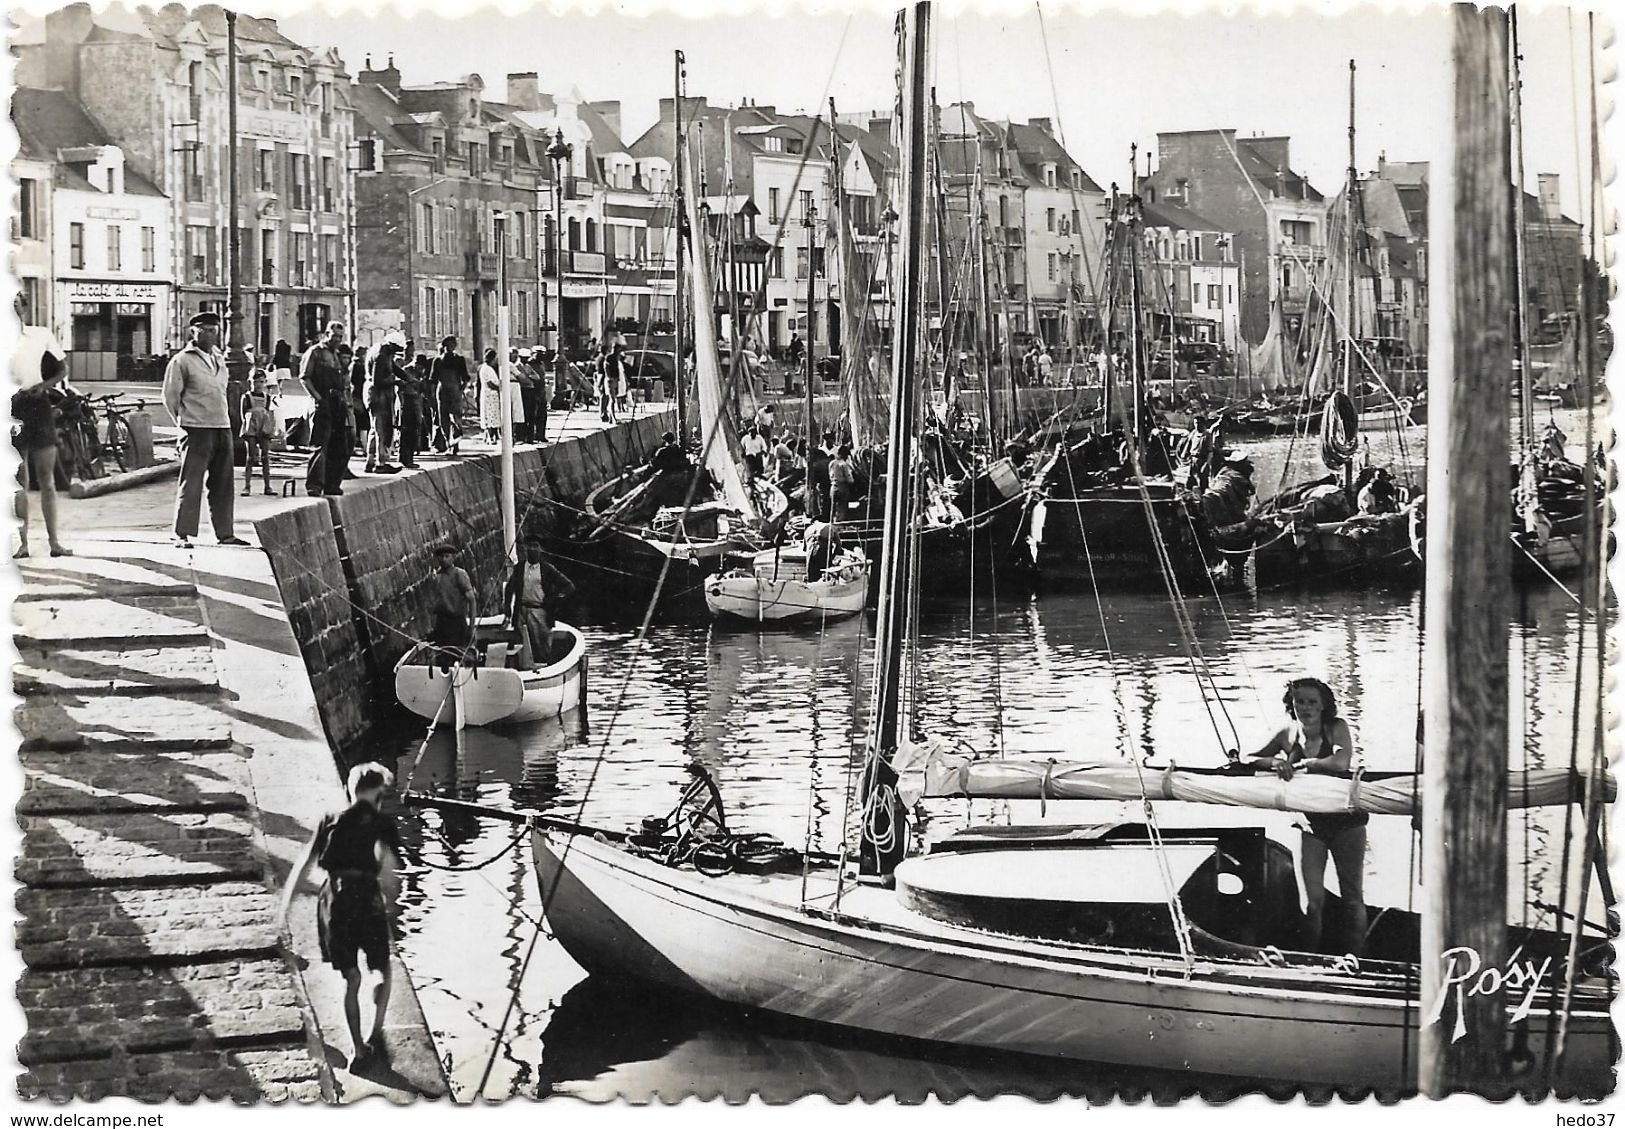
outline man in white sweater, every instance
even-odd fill
[[[201,313],[190,319],[190,343],[170,361],[163,382],[164,404],[180,429],[179,450],[181,465],[173,529],[175,545],[189,549],[198,530],[202,498],[206,480],[212,526],[219,544],[241,546],[249,543],[235,536],[233,467],[234,445],[227,402],[228,373],[223,355],[219,352],[220,318],[216,313]]]

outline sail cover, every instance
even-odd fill
[[[694,325],[696,381],[705,465],[718,482],[729,505],[751,521],[759,516],[739,469],[741,452],[737,430],[727,409],[724,382],[718,348],[715,315],[715,297],[703,241],[688,257],[689,275],[695,311]],[[707,229],[699,212],[699,197],[692,182],[693,162],[685,162],[684,176],[689,226],[696,240],[702,240]]]
[[[1285,781],[1272,774],[1240,775],[1149,764],[1138,767],[1126,761],[1086,762],[1054,760],[977,758],[930,745],[913,745],[900,749],[893,762],[900,775],[899,794],[907,804],[921,797],[1041,799],[1184,801],[1308,813],[1360,812],[1408,816],[1421,810],[1421,776],[1405,773],[1346,778],[1300,773]],[[1511,770],[1507,775],[1507,805],[1509,809],[1567,804],[1584,794],[1584,778],[1563,769]],[[1613,776],[1604,777],[1604,799],[1612,803],[1617,791]]]

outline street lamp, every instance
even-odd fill
[[[564,278],[564,230],[562,224],[562,207],[564,176],[563,168],[573,155],[573,146],[565,141],[561,127],[555,127],[553,140],[544,152],[553,165],[554,178],[555,258],[555,278],[558,295],[558,311],[555,323],[555,349],[556,391],[565,388],[567,368],[564,350],[563,326]]]
[[[815,282],[816,274],[813,250],[816,219],[816,209],[809,195],[801,222],[807,233],[807,280],[806,354],[805,395],[807,432],[809,436],[814,435],[814,377],[815,373],[814,346],[814,326]],[[828,346],[835,346],[832,340]]]
[[[895,234],[895,225],[901,217],[889,203],[880,216],[880,222],[885,230],[885,297],[888,331],[895,332],[896,311],[892,304],[893,294],[893,242]],[[947,316],[946,305],[948,296],[942,293],[939,297],[940,313],[942,324],[946,326]]]

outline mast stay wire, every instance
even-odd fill
[[[672,565],[672,558],[667,556],[656,579],[655,587],[632,643],[631,656],[616,696],[616,706],[611,711],[576,808],[576,823],[580,822],[599,775],[608,757],[609,743],[615,729],[615,723],[641,656],[646,653],[649,631]],[[509,999],[508,1004],[493,1041],[492,1049],[475,1093],[482,1096],[501,1049],[507,1026],[518,1001],[518,983],[522,982],[543,931],[539,927],[534,934]],[[819,102],[823,103],[832,84],[851,23],[849,15]],[[683,507],[684,517],[692,510],[700,476],[696,474],[691,476]],[[722,429],[713,427],[709,431],[700,461],[702,467]],[[565,863],[576,839],[573,835],[566,838],[559,860],[561,866]],[[558,889],[557,884],[543,896],[542,914],[545,920],[552,898]],[[691,232],[691,239],[704,240],[704,232]],[[703,299],[696,294],[696,304]],[[680,309],[675,316],[682,317]]]

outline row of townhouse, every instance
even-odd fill
[[[238,18],[238,211],[230,215],[226,13],[216,6],[100,11],[76,3],[18,31],[19,204],[12,230],[22,318],[51,328],[96,373],[175,346],[191,313],[225,306],[228,243],[237,233],[246,341],[263,355],[283,340],[302,348],[330,317],[350,318],[365,341],[397,328],[425,345],[450,334],[477,351],[495,342],[497,310],[506,301],[514,343],[584,350],[610,333],[667,340],[675,315],[673,176],[677,103],[662,98],[656,123],[631,142],[623,140],[620,103],[541,91],[536,73],[509,73],[500,101],[478,75],[408,86],[391,60],[350,73],[336,53],[291,42],[272,20]],[[740,312],[739,333],[778,353],[798,334],[821,354],[840,341],[843,316],[889,326],[897,161],[890,117],[866,112],[832,120],[748,102],[729,108],[688,96],[682,117],[725,288],[717,313]],[[967,102],[944,107],[935,119],[943,236],[931,239],[928,299],[934,323],[973,351],[984,333],[1059,347],[1087,340],[1108,290],[1104,256],[1109,193],[1068,154],[1048,119],[993,121]],[[1167,311],[1195,337],[1235,348],[1262,339],[1277,305],[1290,332],[1307,307],[1312,269],[1325,258],[1329,204],[1291,165],[1287,138],[1239,138],[1232,129],[1159,134],[1156,168],[1140,180],[1147,255],[1162,262]],[[846,312],[832,268],[837,201],[844,201],[863,308]],[[1401,232],[1391,240],[1388,276],[1415,277],[1401,304],[1415,308],[1425,260]],[[1373,289],[1371,331],[1386,334],[1395,291]],[[1567,238],[1569,228],[1554,222],[1542,235],[1548,245]],[[986,283],[970,276],[969,263],[985,263]]]
[[[350,309],[355,275],[348,78],[335,52],[304,47],[283,36],[273,20],[238,17],[237,146],[230,145],[226,12],[217,6],[93,10],[76,3],[19,29],[13,118],[21,140],[16,172],[20,185],[12,259],[21,279],[19,314],[27,323],[48,327],[71,352],[70,362],[79,378],[109,377],[175,345],[192,313],[226,308],[228,245],[235,231],[242,263],[244,332],[248,344],[268,352],[276,340],[307,341],[324,321]],[[229,162],[235,150],[240,191],[236,216],[229,207]]]

